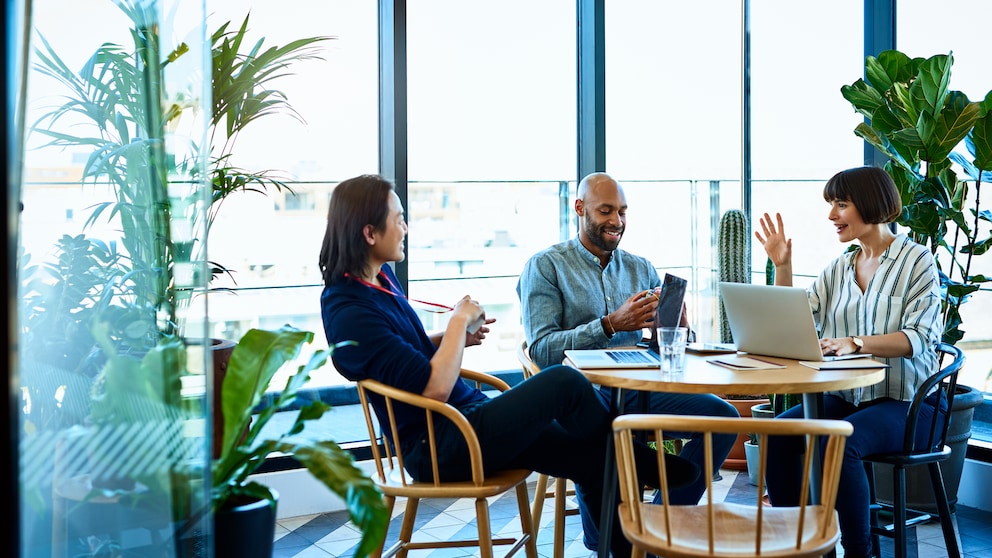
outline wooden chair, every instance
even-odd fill
[[[927,465],[948,557],[960,557],[960,543],[954,519],[951,512],[939,464],[950,457],[951,451],[945,443],[957,382],[957,376],[965,361],[964,353],[957,346],[941,343],[937,349],[942,361],[949,355],[953,358],[950,363],[928,378],[919,389],[907,413],[906,427],[903,433],[904,447],[902,452],[870,455],[863,458],[868,476],[871,495],[871,512],[874,556],[880,556],[879,535],[893,538],[895,545],[894,553],[896,558],[904,558],[907,554],[907,527],[930,520],[932,516],[925,512],[907,509],[906,498],[906,467]],[[917,445],[915,434],[920,417],[920,410],[926,404],[925,400],[934,394],[946,402],[946,413],[934,413],[928,425],[929,431],[926,445]],[[873,463],[892,466],[892,504],[881,504],[876,501]],[[880,523],[879,513],[882,509],[892,514],[892,522],[887,524]]]
[[[618,467],[621,502],[618,511],[623,532],[634,547],[633,558],[644,558],[647,552],[662,557],[736,557],[751,556],[774,557],[819,557],[832,550],[839,539],[835,502],[845,441],[854,429],[848,422],[835,420],[727,418],[673,415],[632,414],[619,416],[613,424]],[[761,444],[759,484],[754,505],[713,502],[712,433],[740,433],[755,432],[762,435],[805,435],[809,445],[827,438],[823,457],[821,505],[808,505],[813,452],[806,452],[801,502],[798,507],[773,508],[762,505],[767,445]],[[659,452],[658,464],[664,503],[659,505],[643,502],[633,456],[633,440],[643,430],[662,440],[665,431],[701,432],[705,439],[707,492],[703,502],[697,505],[677,506],[668,504],[665,460]]]
[[[554,535],[553,558],[563,558],[565,545],[565,517],[579,515],[579,508],[567,505],[567,498],[575,495],[574,487],[571,482],[563,478],[552,478],[545,474],[539,474],[536,485],[534,499],[532,505],[532,517],[536,533],[540,528],[540,522],[546,498],[554,498]],[[517,356],[522,366],[524,379],[528,378],[541,371],[528,354],[527,341],[523,340],[517,350]],[[549,489],[550,481],[554,482],[553,488]]]
[[[398,541],[383,553],[384,541],[372,556],[376,558],[396,555],[405,558],[409,550],[479,546],[481,558],[493,558],[493,545],[513,545],[504,556],[509,557],[524,547],[527,558],[537,558],[536,541],[531,515],[526,480],[532,472],[527,470],[508,470],[489,475],[484,474],[481,448],[473,428],[465,417],[451,405],[389,386],[368,378],[358,382],[358,394],[364,411],[377,472],[373,479],[384,496],[391,517],[396,497],[406,497],[407,501]],[[475,500],[478,534],[476,539],[444,541],[411,541],[419,503],[422,498],[471,498]],[[434,480],[430,482],[416,482],[405,473],[401,448],[377,432],[377,423],[390,431],[392,441],[398,438],[394,409],[400,403],[423,409],[427,420]],[[446,482],[438,480],[438,457],[433,421],[437,416],[443,416],[452,422],[464,436],[470,455],[472,480],[461,482]],[[488,499],[511,490],[515,490],[520,514],[521,537],[492,539]],[[501,380],[490,375],[462,369],[462,379],[491,386],[501,391],[509,390],[509,386]],[[376,396],[384,398],[388,416],[374,418],[370,398]]]

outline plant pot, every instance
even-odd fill
[[[270,488],[275,500],[239,498],[218,510],[214,516],[214,558],[271,558],[273,551],[276,520],[276,512],[278,493]]]
[[[224,424],[221,403],[221,397],[223,381],[225,377],[229,362],[237,343],[233,340],[210,338],[209,352],[212,364],[212,406],[213,412],[211,432],[212,436],[212,456],[214,460],[220,457],[221,447],[223,440]],[[203,344],[198,340],[187,340],[190,361],[202,358],[196,352]]]
[[[744,443],[744,447],[746,456],[747,469],[749,478],[749,483],[754,486],[758,486],[759,476],[759,456],[760,448],[758,444],[749,440]]]
[[[951,422],[948,428],[946,443],[951,449],[951,457],[939,464],[949,504],[953,510],[957,500],[957,493],[967,451],[967,443],[971,436],[971,427],[975,408],[983,402],[983,395],[978,389],[958,384],[951,413]],[[909,508],[936,514],[937,510],[933,496],[927,467],[918,466],[906,468],[906,504]],[[877,499],[881,502],[892,504],[892,467],[876,464],[874,470]]]
[[[760,437],[756,434],[751,434],[744,446],[750,485],[758,486],[759,456],[759,445]],[[750,407],[751,417],[773,419],[775,415],[771,402],[755,404]]]
[[[744,445],[748,438],[747,434],[739,434],[737,439],[722,467],[731,470],[745,471],[747,467],[746,455]],[[762,403],[767,404],[771,402],[766,398],[742,399],[731,399],[724,397],[724,399],[733,405],[741,416],[749,416],[751,407]]]

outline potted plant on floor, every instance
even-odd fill
[[[802,403],[802,396],[798,394],[769,394],[767,397],[770,402],[756,404],[750,407],[750,416],[754,418],[773,418],[792,407]],[[744,445],[749,479],[752,485],[757,485],[758,457],[760,438],[757,434],[750,433]]]
[[[950,89],[952,54],[941,54],[926,58],[912,58],[896,49],[866,57],[864,77],[841,88],[842,96],[867,120],[857,125],[854,133],[889,157],[884,169],[893,179],[901,195],[903,208],[897,224],[907,228],[914,241],[931,249],[939,268],[944,323],[943,342],[954,345],[965,336],[960,309],[990,278],[975,272],[976,260],[992,247],[992,236],[988,233],[992,215],[981,197],[981,187],[992,179],[992,90],[979,101],[971,101],[964,93]],[[941,465],[950,502],[955,503],[974,406],[981,403],[980,394],[974,388],[959,385],[951,420],[952,458]],[[923,482],[915,482],[911,477],[923,468],[910,469],[907,485],[928,486]],[[892,484],[883,480],[877,484],[881,491]],[[932,506],[932,496],[921,495],[922,500]],[[963,144],[967,154],[955,151]]]
[[[274,396],[272,403],[257,411],[276,372],[299,356],[302,346],[313,341],[314,333],[286,326],[274,331],[251,329],[241,338],[233,352],[222,388],[222,408],[225,424],[220,456],[214,462],[212,474],[212,508],[215,519],[215,556],[244,558],[254,556],[269,558],[272,554],[277,494],[249,477],[273,454],[291,455],[330,490],[344,501],[352,521],[363,532],[355,557],[362,558],[378,547],[384,536],[389,518],[382,496],[369,477],[354,465],[351,455],[331,440],[320,440],[303,435],[307,422],[319,419],[331,406],[320,401],[311,401],[299,407],[297,395],[309,379],[310,373],[324,365],[334,349],[318,351],[288,379],[284,388]],[[276,412],[287,412],[298,405],[296,419],[286,431],[276,432],[266,428]],[[248,523],[259,527],[247,527],[242,521],[251,522],[256,516],[261,523]]]
[[[729,403],[734,406],[740,416],[750,416],[752,407],[770,402],[766,396],[760,395],[738,394],[725,394],[720,396]],[[749,439],[747,435],[743,434],[739,434],[727,458],[724,462],[723,467],[728,469],[742,471],[747,470],[747,451],[745,446]]]

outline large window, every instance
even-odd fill
[[[433,0],[410,2],[407,9],[409,148],[409,272],[411,297],[451,305],[467,293],[487,307],[487,316],[497,318],[486,344],[466,350],[465,366],[489,370],[518,369],[514,350],[523,337],[515,281],[529,255],[559,241],[559,184],[575,175],[576,108],[575,1],[532,2],[524,0],[494,3]],[[445,314],[425,314],[429,329],[444,327]]]

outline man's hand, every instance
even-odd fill
[[[616,331],[639,331],[646,327],[650,327],[655,315],[659,299],[657,289],[637,292],[629,298],[614,312],[609,315],[609,321]]]

